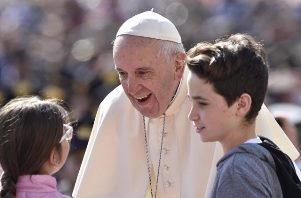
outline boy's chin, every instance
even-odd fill
[[[215,142],[218,141],[213,138],[207,137],[200,135],[200,140],[203,142]]]

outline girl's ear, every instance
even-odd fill
[[[60,162],[59,154],[56,148],[52,148],[54,149],[52,150],[48,159],[42,166],[40,172],[39,170],[40,174],[44,174],[51,175],[55,172],[56,172],[59,166]]]
[[[246,93],[245,93],[241,95],[237,102],[237,115],[242,116],[240,117],[245,117],[250,110],[251,108],[252,103],[252,99],[250,95]]]
[[[181,78],[182,78],[185,66],[186,54],[184,53],[177,53],[175,59],[175,71],[174,71],[175,73],[174,78],[177,80],[181,80]]]
[[[56,148],[52,148],[54,149],[52,150],[48,161],[49,161],[50,165],[54,166],[58,166],[60,163],[60,156]]]

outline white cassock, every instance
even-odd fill
[[[124,92],[121,85],[114,90],[104,99],[100,105],[96,116],[94,125],[73,192],[73,197],[80,198],[144,198],[149,185],[149,175],[147,165],[146,149],[144,132],[143,119],[142,115],[134,108]],[[192,122],[188,120],[188,114],[190,110],[190,105],[187,97],[186,72],[184,78],[179,88],[175,99],[166,112],[165,133],[163,140],[163,145],[158,185],[157,198],[201,198],[209,196],[215,176],[215,165],[219,158],[223,155],[221,147],[218,143],[203,143],[193,127]],[[297,158],[299,154],[295,148],[283,132],[274,119],[271,113],[263,106],[258,117],[256,130],[258,134],[270,138],[286,153],[293,159]],[[163,116],[155,119],[150,119],[146,118],[145,123],[149,145],[149,158],[154,167],[153,172],[156,179],[161,145],[161,136],[163,121]],[[153,179],[154,184],[157,181]]]

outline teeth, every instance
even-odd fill
[[[147,98],[148,95],[140,97],[137,97],[135,98],[139,100]]]

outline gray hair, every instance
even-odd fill
[[[157,57],[158,56],[162,56],[166,57],[166,61],[169,62],[172,60],[173,56],[177,54],[178,53],[185,53],[185,51],[184,47],[182,43],[177,43],[169,41],[153,39],[154,40],[153,45],[157,47],[158,51]]]

